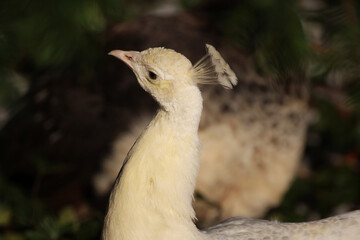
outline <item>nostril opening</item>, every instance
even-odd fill
[[[133,60],[132,56],[126,55],[125,53],[125,57],[129,60],[132,61]]]

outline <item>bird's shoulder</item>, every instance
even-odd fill
[[[301,223],[281,223],[277,221],[273,221],[250,219],[238,217],[231,218],[212,227],[203,230],[210,240],[267,240],[280,239],[284,240],[299,239],[318,239],[325,240],[344,239],[355,240],[360,234],[360,211],[354,211],[349,213],[344,214],[316,221]]]
[[[287,224],[280,223],[276,221],[271,221],[252,219],[245,218],[239,217],[235,217],[226,220],[216,225],[206,229],[201,230],[210,237],[208,239],[219,240],[234,240],[238,239],[245,240],[257,240],[259,239],[268,240],[272,239],[268,236],[277,236],[286,237],[288,231],[289,233]]]

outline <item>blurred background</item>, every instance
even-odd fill
[[[317,219],[360,208],[360,3],[355,0],[224,0],[134,0],[59,0],[53,1],[31,0],[1,0],[0,5],[0,240],[47,239],[99,239],[109,192],[126,153],[156,110],[156,104],[138,85],[131,71],[124,64],[106,55],[112,49],[139,50],[159,46],[172,48],[186,56],[194,63],[205,54],[204,43],[211,43],[218,49],[239,77],[239,86],[230,92],[215,86],[203,87],[204,110],[200,131],[203,147],[201,168],[197,187],[195,208],[199,217],[198,226],[207,226],[232,215],[299,222]]]

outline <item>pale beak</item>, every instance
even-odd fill
[[[134,70],[134,67],[135,59],[139,54],[141,52],[135,51],[126,51],[118,50],[114,50],[108,53],[108,54],[113,56],[121,60],[126,64],[132,69]]]

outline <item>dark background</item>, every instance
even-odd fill
[[[40,0],[2,0],[0,4],[0,239],[18,240],[29,239],[98,239],[106,207],[106,200],[95,196],[91,182],[103,159],[109,151],[118,131],[128,128],[130,119],[139,112],[152,112],[157,105],[132,81],[115,82],[121,73],[121,78],[131,78],[131,72],[106,55],[111,49],[141,50],[159,43],[175,49],[186,49],[182,53],[193,61],[203,54],[204,41],[211,38],[214,42],[227,41],[233,47],[249,57],[260,75],[267,76],[280,87],[295,82],[309,86],[310,92],[309,106],[312,118],[308,133],[302,164],[304,170],[300,171],[280,206],[269,211],[265,218],[286,221],[306,221],[360,208],[360,120],[360,34],[359,3],[354,0],[336,0],[268,1],[264,0],[230,1],[181,0],[177,1],[71,0],[44,1]],[[169,39],[160,34],[165,30],[173,33],[173,37]]]

